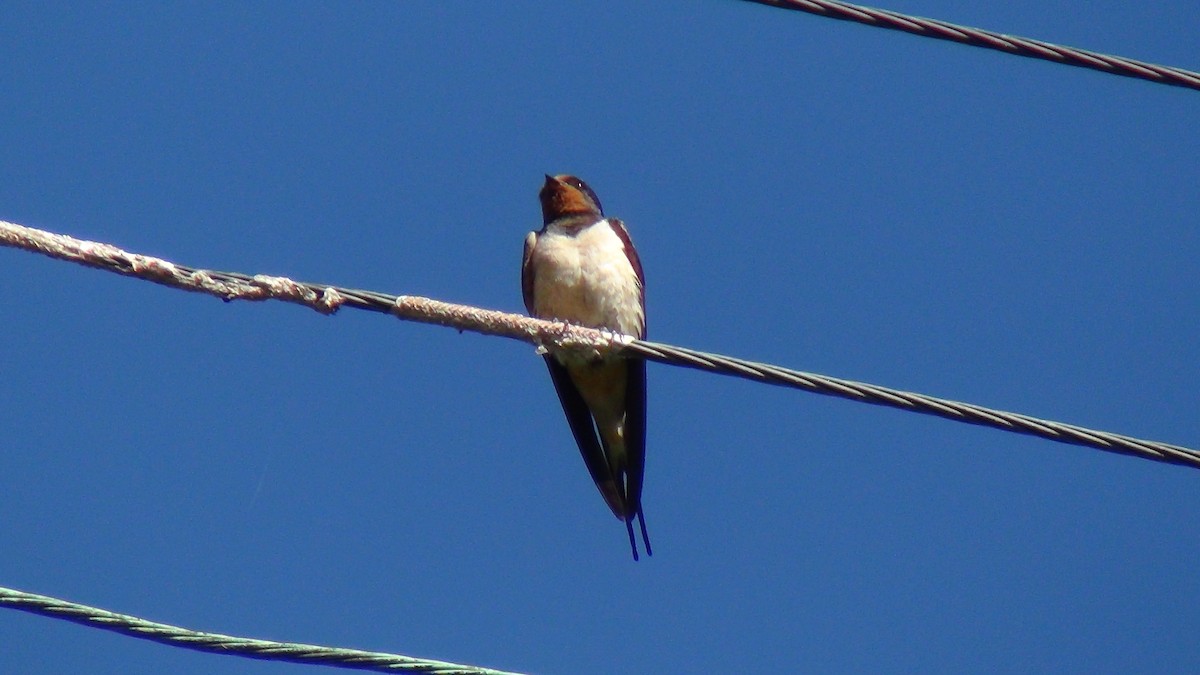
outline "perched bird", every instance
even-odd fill
[[[641,264],[628,233],[621,220],[606,218],[596,194],[581,180],[570,175],[547,176],[539,194],[544,220],[543,228],[526,236],[522,269],[523,300],[530,315],[645,338],[644,279]],[[652,555],[641,503],[645,454],[646,381],[645,360],[620,356],[591,359],[577,355],[545,354],[545,361],[574,437],[593,480],[613,513],[626,524],[634,560],[639,556],[632,521],[637,518],[647,555]]]

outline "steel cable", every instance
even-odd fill
[[[747,0],[754,3],[803,12],[943,40],[1000,51],[1014,55],[1032,58],[1185,88],[1200,90],[1200,73],[1174,67],[1164,66],[1106,54],[961,25],[833,0]]]
[[[394,673],[399,672],[433,675],[520,675],[509,672],[387,653],[254,639],[196,631],[41,595],[0,587],[0,606],[89,626],[136,638],[208,653],[237,655],[256,659]]]

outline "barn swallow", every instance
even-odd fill
[[[547,176],[539,194],[543,215],[543,228],[526,236],[522,268],[522,290],[525,305],[531,316],[608,330],[645,338],[644,279],[641,263],[623,222],[605,217],[598,197],[582,180],[570,175]],[[545,361],[569,425],[589,472],[610,509],[626,526],[635,562],[639,555],[632,522],[637,518],[647,555],[652,555],[641,503],[645,454],[646,385],[644,360],[622,356],[595,358],[565,354],[545,354]]]

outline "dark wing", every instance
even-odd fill
[[[629,359],[626,395],[626,412],[624,430],[627,463],[625,480],[627,509],[625,519],[635,560],[638,560],[632,525],[633,517],[637,516],[643,541],[647,555],[653,555],[645,523],[641,499],[645,463],[646,419],[646,362],[642,359]]]
[[[536,244],[537,238],[537,232],[530,232],[525,239],[521,275],[521,280],[523,299],[526,309],[531,317],[534,313],[533,291],[534,287],[534,272],[531,262],[533,249]]]
[[[644,311],[645,307],[645,282],[643,269],[638,255],[627,230],[623,222],[615,218],[609,218],[608,220],[613,230],[623,244],[625,254],[635,273],[638,281],[640,296],[639,300]],[[645,313],[643,310],[643,322],[636,337],[643,340],[646,335]]]
[[[618,518],[626,519],[622,493],[618,489],[596,431],[591,413],[582,396],[572,381],[566,367],[559,363],[554,356],[549,354],[544,356],[552,381],[575,440],[591,476],[610,508]]]
[[[626,395],[626,414],[624,431],[628,465],[626,483],[626,496],[629,507],[629,517],[639,510],[644,471],[646,427],[646,380],[645,361],[641,359],[629,359]],[[640,295],[639,300],[643,309],[643,321],[636,336],[643,340],[646,335],[645,304],[645,280],[641,262],[624,223],[618,219],[610,218],[609,223],[623,244],[625,253],[637,277]]]
[[[628,366],[624,435],[627,464],[626,489],[627,515],[631,516],[641,510],[641,498],[645,461],[646,419],[646,362],[642,359],[629,359]]]
[[[653,554],[645,523],[641,500],[645,463],[646,423],[646,365],[644,359],[630,359],[626,393],[626,414],[624,428],[627,458],[625,489],[627,509],[625,518],[635,561],[638,557],[632,527],[633,516],[637,516],[644,545],[648,556]],[[611,227],[623,243],[624,251],[638,279],[641,305],[643,309],[643,320],[636,337],[643,340],[646,336],[645,279],[641,262],[628,231],[623,222],[618,219],[610,218]]]

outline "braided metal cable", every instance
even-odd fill
[[[329,666],[368,671],[418,673],[433,675],[519,675],[509,672],[386,653],[245,638],[191,630],[36,594],[0,587],[0,606],[72,622],[137,638],[208,653],[234,655],[262,660]]]
[[[87,241],[0,221],[0,245],[10,246],[186,290],[214,295],[227,301],[275,299],[303,305],[328,315],[344,305],[389,314],[408,320],[516,339],[537,345],[541,350],[576,350],[590,355],[624,350],[653,361],[931,415],[962,422],[1158,461],[1200,468],[1200,451],[1172,444],[1150,441],[870,384],[788,369],[778,366],[640,340],[610,332],[414,296],[401,296],[296,281],[282,277],[222,272],[186,267],[158,258],[125,252],[111,245]]]
[[[968,45],[996,50],[1019,56],[1039,59],[1174,86],[1200,90],[1200,73],[1179,68],[1153,64],[1135,60],[971,27],[833,0],[748,0],[756,3],[784,9],[806,12],[830,18],[855,22]]]
[[[957,421],[1040,437],[1058,442],[1091,447],[1117,453],[1200,468],[1200,451],[1165,443],[1141,440],[1131,437],[935,397],[859,382],[810,373],[672,346],[633,340],[624,350],[640,354],[647,359],[836,397],[936,416]]]

